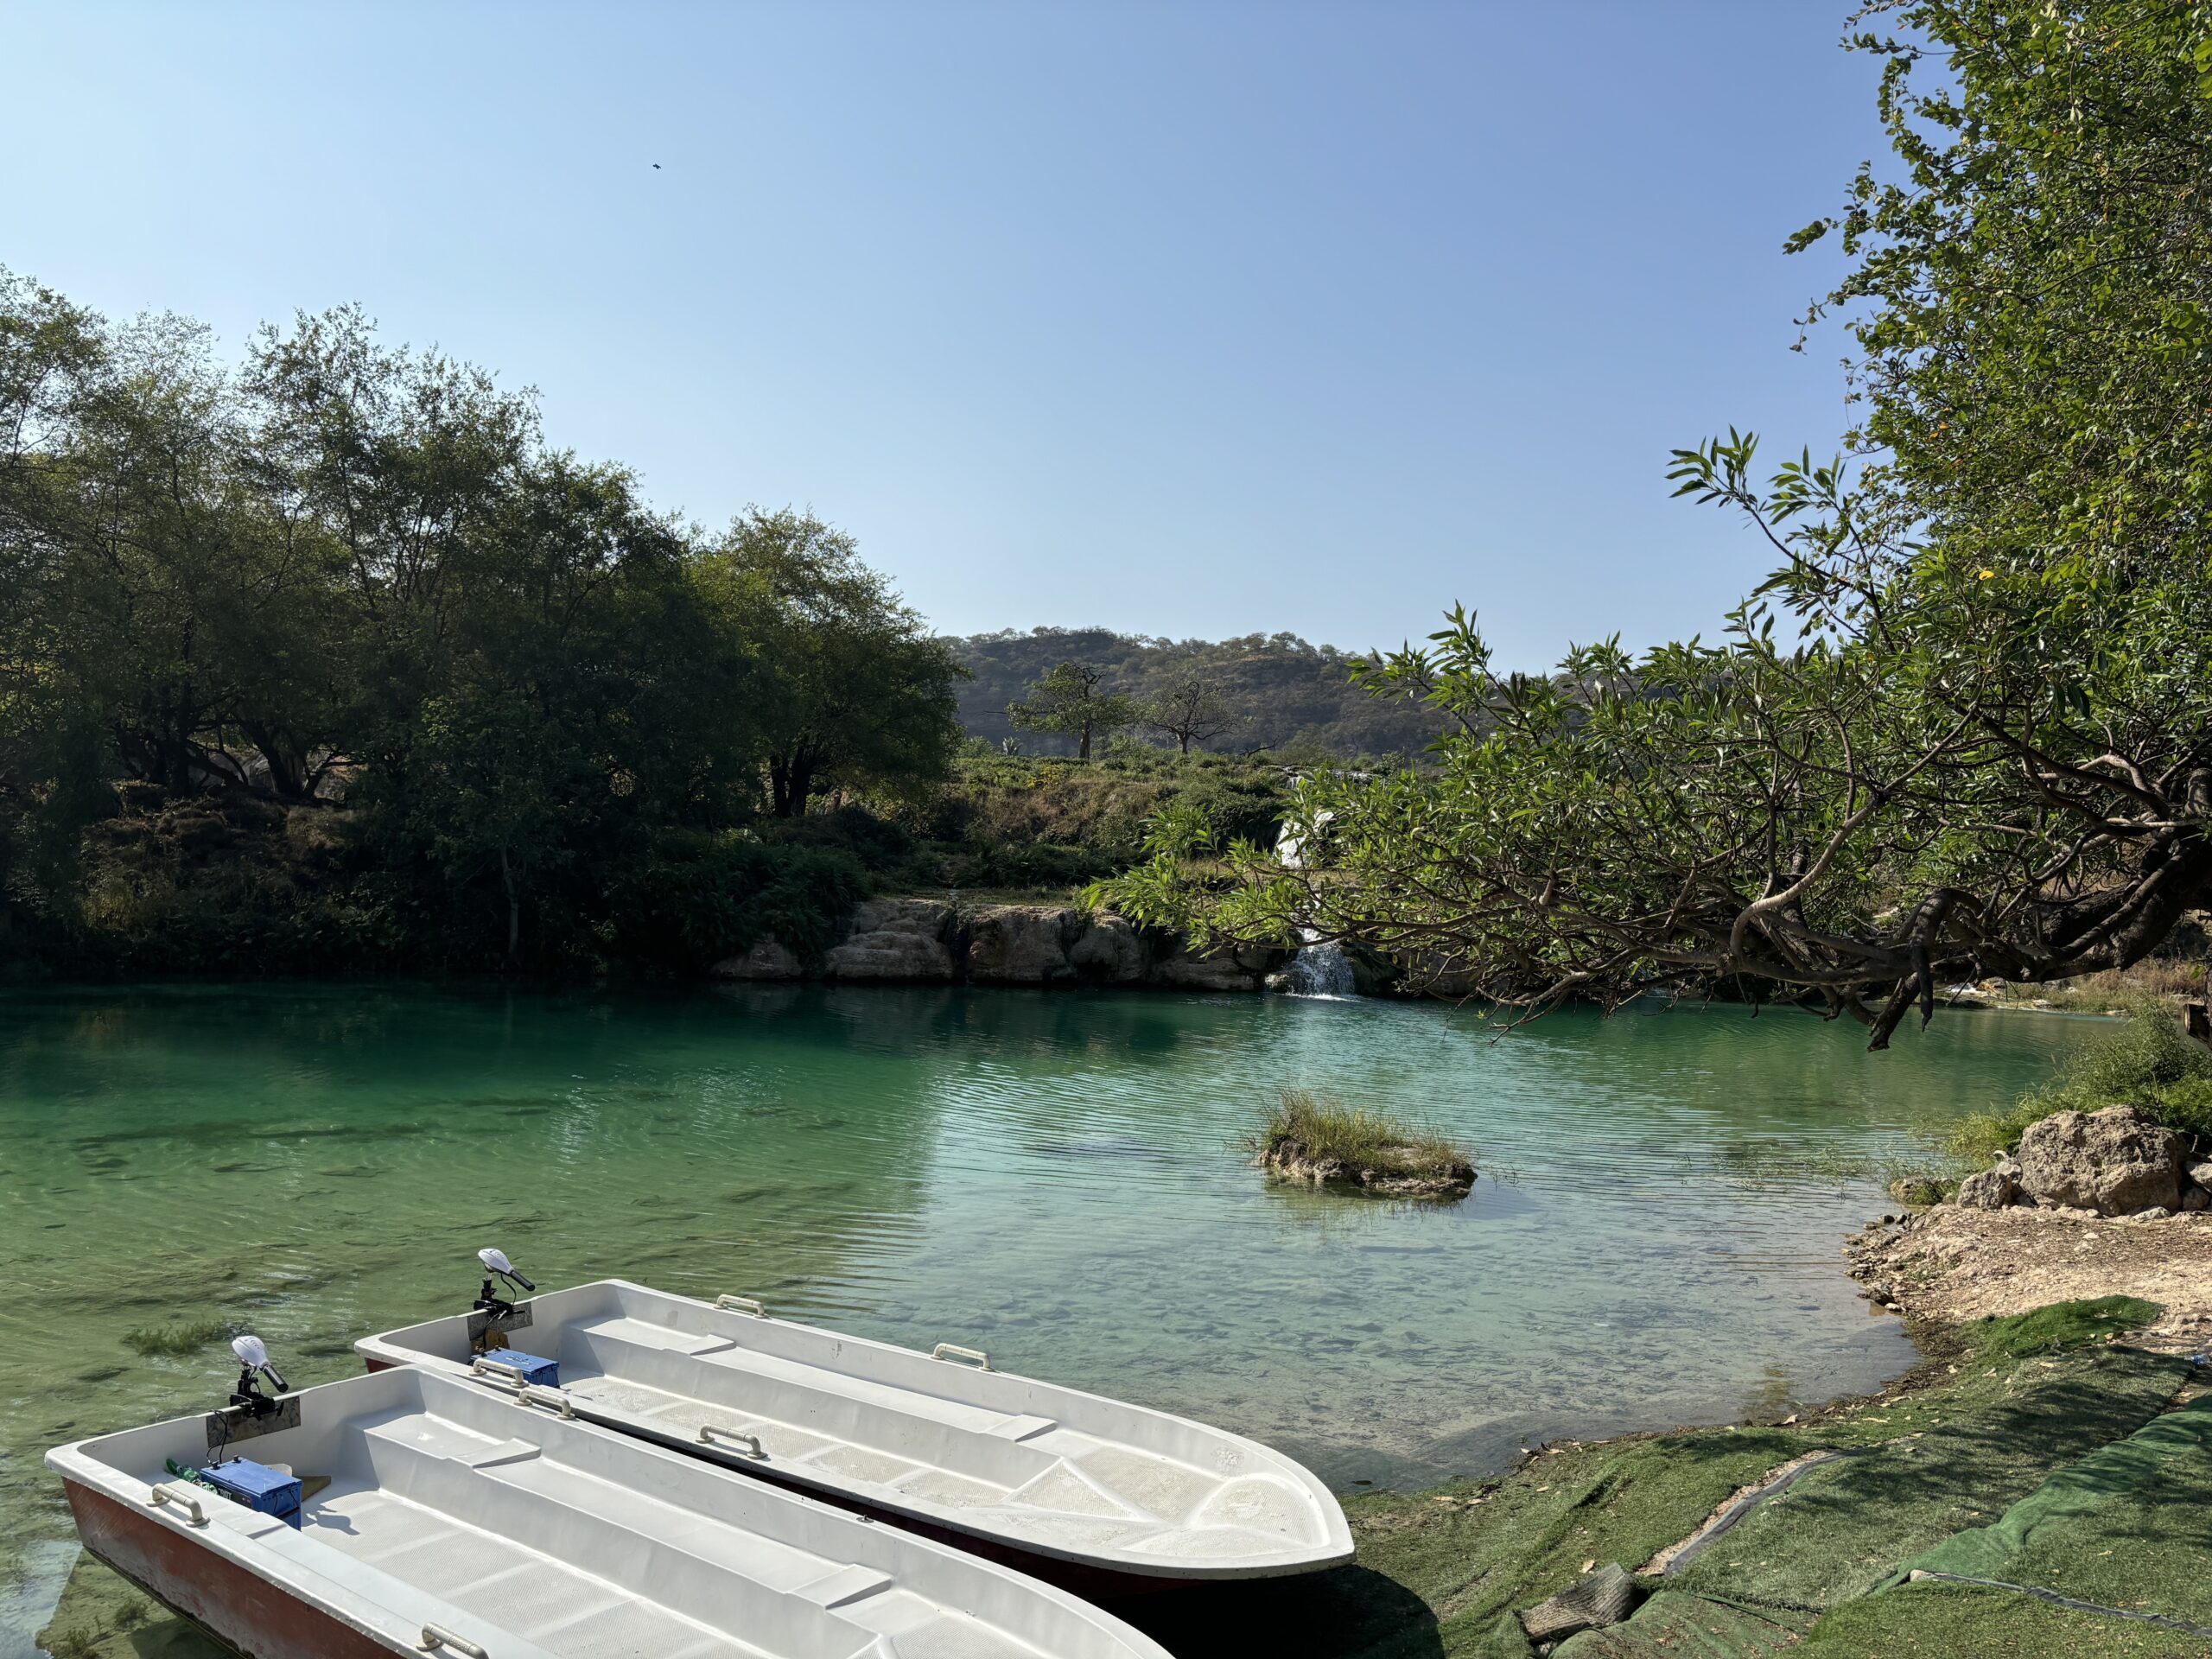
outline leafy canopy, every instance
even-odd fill
[[[1714,642],[1694,639],[1632,656],[1614,641],[1572,650],[1549,676],[1503,671],[1465,608],[1427,643],[1363,663],[1357,673],[1376,696],[1419,698],[1451,721],[1436,776],[1313,777],[1294,812],[1294,861],[1163,824],[1153,861],[1108,893],[1146,920],[1192,925],[1208,936],[1287,938],[1297,927],[1371,941],[1432,976],[1533,1011],[1578,996],[1611,1006],[1652,989],[1781,995],[1866,1021],[1878,1049],[1910,1011],[1928,1017],[1947,984],[1993,975],[2032,982],[2128,964],[2157,946],[2212,877],[2212,588],[2205,532],[2212,480],[2212,10],[2169,0],[1897,0],[1868,8],[1850,45],[1882,63],[1879,103],[1897,165],[1859,172],[1839,213],[1798,233],[1792,246],[1840,236],[1853,269],[1811,312],[1844,320],[1863,420],[1833,462],[1802,453],[1760,480],[1755,439],[1735,433],[1675,454],[1676,492],[1741,514],[1777,563]]]

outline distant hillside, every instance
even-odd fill
[[[1308,743],[1340,755],[1419,755],[1438,734],[1438,722],[1427,709],[1409,702],[1374,701],[1348,683],[1349,654],[1329,645],[1316,646],[1292,634],[1255,635],[1217,643],[1127,636],[1100,629],[1040,628],[975,636],[950,642],[974,677],[961,690],[960,715],[969,735],[995,742],[1015,734],[1027,753],[1073,753],[1072,741],[1044,734],[1014,732],[1006,708],[1056,665],[1072,659],[1106,671],[1105,689],[1144,697],[1192,671],[1214,682],[1241,717],[1241,724],[1204,746],[1216,752],[1234,753]]]

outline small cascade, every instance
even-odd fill
[[[1313,929],[1300,930],[1306,943],[1296,952],[1284,970],[1285,990],[1287,995],[1309,997],[1349,999],[1357,995],[1352,962],[1338,943],[1319,940]]]

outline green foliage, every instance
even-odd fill
[[[0,271],[0,938],[48,966],[232,971],[438,965],[579,969],[605,966],[616,938],[661,963],[762,912],[784,916],[801,940],[822,932],[821,910],[853,887],[849,864],[793,855],[748,874],[657,853],[672,837],[728,836],[768,812],[800,821],[824,793],[918,797],[944,778],[956,742],[957,663],[842,534],[810,516],[753,510],[715,539],[652,512],[627,472],[548,447],[532,401],[436,354],[385,349],[355,308],[262,331],[236,365],[218,361],[201,327],[167,316],[118,327]],[[610,909],[627,883],[680,910],[667,884],[686,868],[710,885],[689,944],[650,927],[626,933]],[[344,826],[320,835],[300,815]]]
[[[1377,697],[1422,705],[1444,728],[1433,773],[1316,772],[1290,815],[1296,862],[1258,847],[1217,860],[1161,855],[1109,889],[1124,912],[1214,941],[1281,942],[1301,927],[1370,943],[1425,974],[1451,971],[1492,999],[1538,1012],[1572,996],[1613,1006],[1652,992],[1785,996],[1869,1023],[1874,1048],[1959,979],[2047,982],[2139,961],[2212,888],[2212,608],[2201,534],[2212,499],[2203,365],[2211,359],[2212,106],[2199,92],[2197,10],[2132,1],[1897,0],[1897,35],[1854,38],[1885,64],[1880,105],[1903,175],[1860,175],[1836,224],[1854,269],[1825,306],[1849,316],[1866,420],[1832,462],[1802,451],[1760,482],[1756,440],[1735,432],[1675,454],[1677,493],[1742,512],[1777,567],[1720,634],[1631,654],[1615,639],[1569,650],[1548,676],[1506,671],[1464,607],[1428,643],[1363,663],[1359,678]]]
[[[1065,661],[1029,688],[1026,697],[1009,705],[1007,715],[1018,730],[1059,734],[1076,740],[1077,759],[1090,760],[1095,739],[1109,737],[1138,722],[1139,707],[1129,696],[1102,690],[1103,672],[1084,664]]]
[[[1331,645],[1314,645],[1292,634],[1254,635],[1217,642],[1128,636],[1102,629],[1039,628],[969,637],[948,642],[972,677],[961,692],[960,719],[969,735],[995,748],[1015,734],[1007,707],[1061,662],[1092,664],[1141,704],[1150,705],[1179,686],[1194,681],[1217,696],[1234,723],[1206,738],[1193,734],[1192,747],[1243,753],[1268,750],[1282,759],[1297,747],[1325,765],[1331,757],[1421,753],[1442,729],[1433,711],[1416,702],[1370,700],[1349,681],[1351,655]],[[1073,742],[1048,734],[1017,740],[1039,753],[1072,753]],[[1154,728],[1157,742],[1173,744],[1174,734]]]
[[[2133,1003],[2125,1025],[2072,1052],[2052,1083],[2024,1096],[2005,1111],[1974,1115],[1962,1121],[1948,1137],[1945,1147],[1954,1157],[1980,1168],[2018,1146],[2022,1134],[2037,1121],[2061,1109],[2092,1112],[2113,1105],[2129,1105],[2180,1134],[2212,1138],[2212,1052],[2189,1037],[2172,1007],[2162,1001],[2140,998]]]
[[[613,944],[621,957],[677,971],[696,972],[745,950],[764,933],[771,935],[805,962],[816,963],[836,938],[843,918],[867,890],[866,868],[849,850],[831,846],[769,845],[732,830],[714,834],[674,831],[658,838],[645,858],[622,871],[611,894]]]

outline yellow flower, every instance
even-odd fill
[[[1984,568],[1979,573],[1980,579],[1985,581],[1993,578],[1995,573],[1993,569]]]

